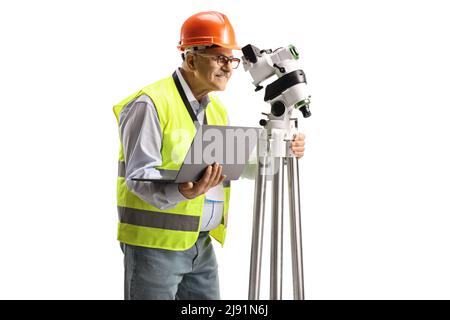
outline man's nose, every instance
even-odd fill
[[[226,63],[222,66],[222,70],[229,73],[232,73],[233,70],[231,61],[230,61]]]

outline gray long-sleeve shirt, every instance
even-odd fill
[[[150,97],[146,95],[142,95],[125,106],[119,115],[119,126],[125,159],[126,173],[126,182],[128,189],[144,201],[163,210],[175,207],[179,202],[187,200],[179,191],[177,183],[163,182],[143,182],[130,179],[147,179],[161,176],[156,167],[162,165],[162,157],[160,152],[162,144],[162,133],[156,109]],[[202,218],[201,232],[211,230],[220,224],[223,212],[223,201],[212,195],[223,192],[222,184],[207,192]],[[203,124],[205,109],[210,100],[206,94],[200,103],[195,99],[190,88],[178,68],[176,71],[184,92],[199,122]],[[252,169],[246,169],[246,176],[253,175]]]

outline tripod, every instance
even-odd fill
[[[293,156],[290,150],[290,140],[285,140],[286,130],[282,129],[265,129],[262,134],[260,141],[257,145],[259,157],[257,175],[255,181],[254,208],[252,240],[249,285],[249,300],[258,300],[260,292],[261,267],[266,189],[267,178],[270,177],[272,181],[272,217],[271,240],[270,285],[270,300],[282,300],[283,226],[284,175],[286,165],[287,169],[291,233],[291,246],[294,300],[304,300],[304,291],[301,234],[300,203],[299,168],[298,159]]]

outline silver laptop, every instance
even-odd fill
[[[146,179],[132,179],[138,181],[149,181],[172,182],[181,183],[191,181],[195,182],[201,179],[208,165],[210,165],[216,162],[222,165],[222,175],[226,175],[226,180],[237,180],[241,175],[249,158],[251,153],[256,146],[259,136],[261,132],[261,128],[251,127],[204,125],[199,127],[179,171],[171,170],[160,170],[161,177]]]

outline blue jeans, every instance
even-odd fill
[[[219,288],[218,267],[212,243],[208,232],[200,232],[199,237],[194,246],[184,251],[175,251],[135,246],[121,243],[121,247],[124,254],[125,280],[125,300],[220,300]]]

